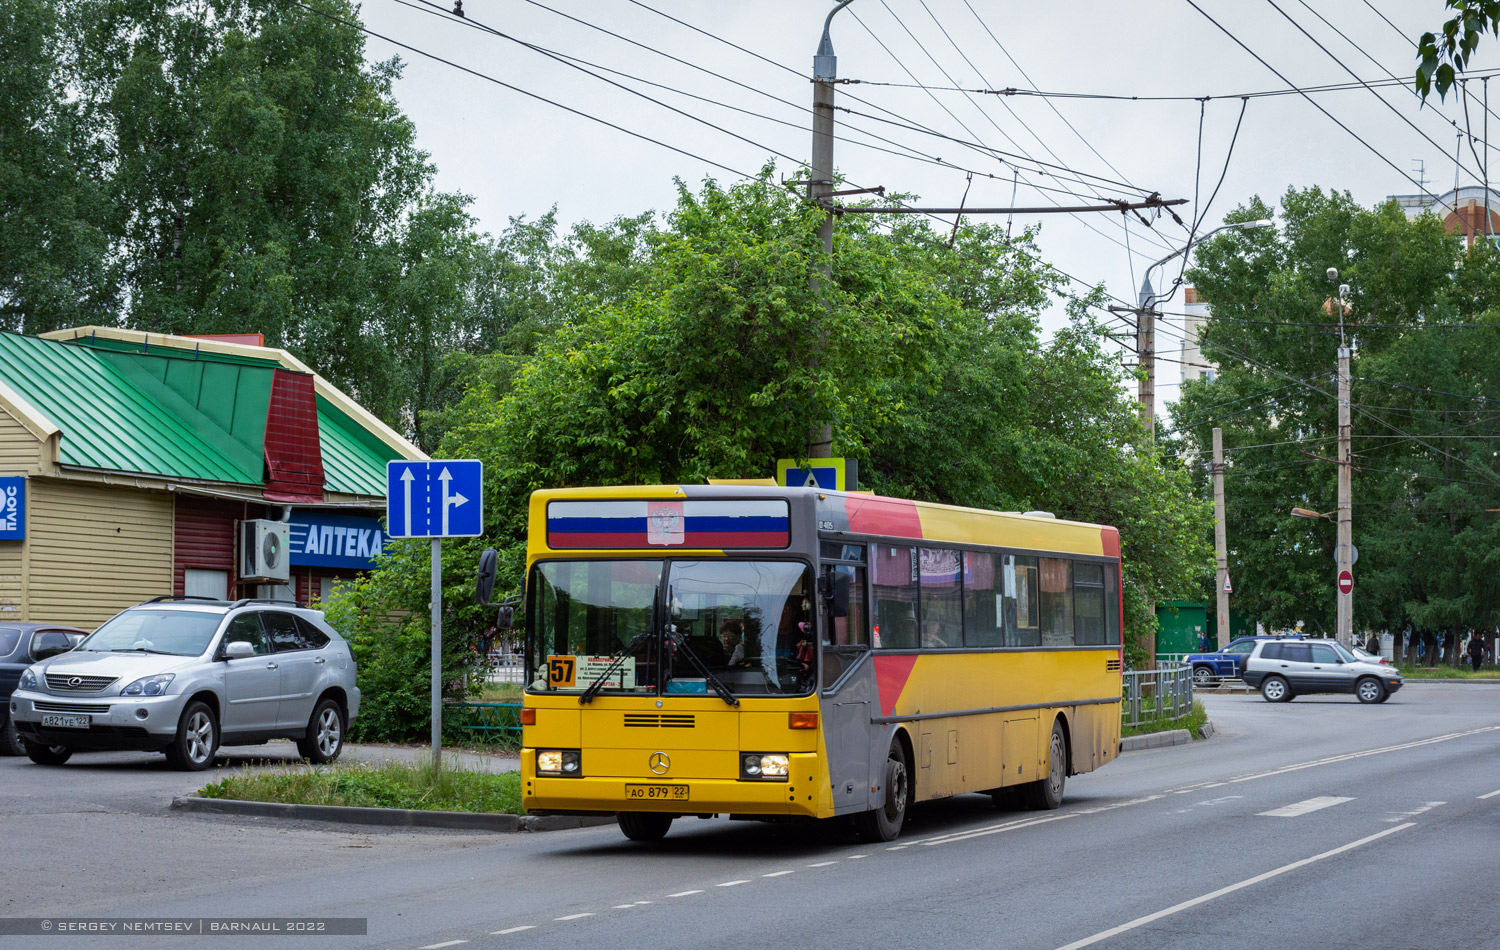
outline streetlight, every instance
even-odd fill
[[[1267,219],[1226,224],[1210,230],[1184,247],[1146,267],[1138,297],[1137,316],[1137,350],[1139,363],[1145,370],[1144,377],[1139,384],[1138,396],[1142,424],[1149,434],[1154,435],[1154,399],[1155,353],[1154,326],[1156,316],[1155,307],[1160,301],[1169,297],[1171,292],[1160,297],[1155,293],[1151,280],[1151,272],[1177,257],[1187,255],[1197,244],[1222,231],[1233,229],[1252,229],[1272,226],[1275,222]],[[1172,293],[1180,282],[1180,278],[1172,285]]]
[[[1332,516],[1337,514],[1337,509],[1326,513],[1321,513],[1304,508],[1297,507],[1293,507],[1289,513],[1295,517],[1312,519],[1319,518],[1327,520],[1333,520]]]

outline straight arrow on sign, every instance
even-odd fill
[[[412,530],[412,506],[411,502],[412,484],[415,478],[411,469],[407,468],[402,473],[400,478],[403,483],[404,497],[404,520],[401,534],[410,534]]]

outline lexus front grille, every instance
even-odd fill
[[[37,712],[100,715],[106,714],[111,706],[107,704],[89,704],[34,701],[33,706]]]
[[[117,681],[118,677],[93,675],[81,675],[47,672],[45,678],[48,688],[53,691],[62,692],[100,692]]]

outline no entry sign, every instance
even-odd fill
[[[1351,594],[1353,586],[1353,580],[1352,573],[1347,570],[1343,570],[1338,574],[1337,583],[1338,591],[1342,594]]]

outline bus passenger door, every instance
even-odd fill
[[[867,700],[842,695],[824,699],[825,719],[825,735],[830,783],[835,814],[868,810],[870,797],[871,704]]]

